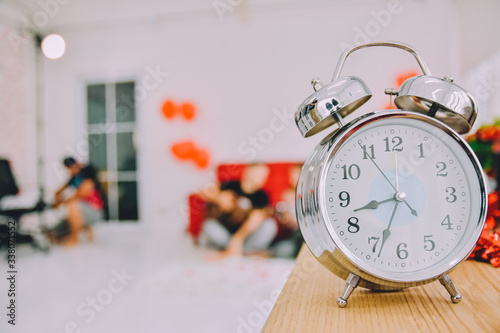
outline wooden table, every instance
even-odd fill
[[[453,304],[450,300],[449,295],[439,281],[422,286],[395,292],[374,292],[360,287],[356,288],[349,299],[347,307],[342,309],[337,307],[336,301],[344,287],[345,282],[330,272],[317,261],[305,245],[299,255],[296,265],[282,291],[264,327],[263,332],[304,332],[308,333],[325,332],[361,332],[365,333],[378,332],[500,332],[500,268],[494,268],[491,264],[472,261],[467,261],[450,274],[457,289],[463,296],[461,303]]]

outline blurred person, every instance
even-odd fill
[[[219,185],[215,185],[200,195],[209,202],[207,209],[207,219],[203,222],[202,241],[206,246],[219,250],[208,259],[220,259],[231,256],[263,252],[267,250],[277,232],[277,226],[275,220],[271,217],[272,211],[269,206],[269,197],[262,189],[269,176],[269,168],[262,164],[253,164],[245,167],[240,181],[233,181],[225,182]]]
[[[270,249],[271,255],[275,257],[286,258],[295,258],[298,254],[303,243],[303,239],[298,226],[295,209],[295,202],[296,188],[303,164],[297,164],[290,167],[289,173],[288,186],[283,192],[281,196],[282,200],[275,205],[274,215],[279,224],[279,234],[273,242]]]
[[[62,245],[72,246],[78,244],[78,239],[79,233],[84,229],[87,233],[87,239],[92,242],[94,237],[92,227],[95,223],[103,218],[103,197],[100,185],[97,179],[97,171],[90,165],[84,166],[71,157],[64,159],[63,163],[71,176],[68,182],[55,192],[53,206],[56,208],[63,205],[67,210],[66,215],[66,219],[69,229],[69,233],[63,240]],[[74,193],[65,199],[63,194],[68,188],[73,189]]]

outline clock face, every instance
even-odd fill
[[[483,185],[479,167],[464,149],[461,142],[432,124],[433,120],[426,121],[400,117],[382,119],[366,124],[347,136],[330,157],[323,184],[324,212],[327,227],[338,246],[355,264],[372,274],[395,281],[424,279],[447,270],[463,259],[471,249],[475,241],[473,234],[482,218]]]

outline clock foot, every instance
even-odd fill
[[[449,275],[445,275],[439,279],[440,282],[445,288],[451,296],[451,301],[454,303],[458,303],[462,300],[462,295],[458,292],[457,291]]]
[[[351,273],[347,279],[346,284],[343,291],[341,296],[337,299],[337,305],[341,308],[343,308],[347,306],[347,301],[350,296],[354,290],[357,286],[360,280],[360,277],[352,273]]]

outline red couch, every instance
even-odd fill
[[[270,173],[267,181],[263,188],[269,196],[271,205],[274,207],[277,203],[281,201],[281,197],[283,193],[289,186],[289,169],[299,163],[267,163],[270,169]],[[189,221],[187,231],[193,238],[196,243],[202,229],[202,224],[205,218],[205,214],[206,202],[197,194],[191,194],[188,199],[189,201]],[[219,183],[235,180],[240,180],[241,176],[246,164],[223,164],[218,166],[216,172],[216,177]]]

